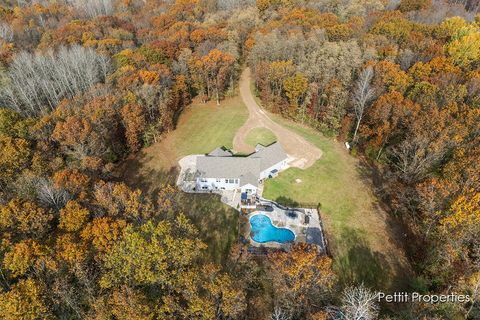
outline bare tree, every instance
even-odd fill
[[[36,190],[38,199],[46,205],[59,209],[65,206],[65,205],[71,197],[69,193],[65,189],[56,187],[51,181],[45,178],[39,178],[37,182],[37,186]]]
[[[272,320],[290,320],[291,318],[286,311],[282,310],[280,307],[276,306],[275,307],[270,318]]]
[[[217,8],[220,10],[234,10],[234,9],[246,7],[251,6],[255,4],[255,0],[217,0]]]
[[[11,42],[13,39],[13,32],[11,26],[6,23],[0,23],[0,39],[2,39],[7,42]]]
[[[50,51],[43,55],[21,52],[15,58],[8,71],[8,82],[0,93],[0,98],[10,107],[18,112],[30,116],[46,113],[54,109],[62,99],[72,97],[80,93],[86,92],[93,84],[103,81],[110,69],[110,62],[108,58],[97,54],[93,49],[76,46],[69,47],[62,47],[56,52]]]
[[[414,136],[408,138],[389,150],[389,158],[391,159],[391,163],[404,181],[409,184],[419,181],[426,177],[431,168],[440,160],[443,158],[447,150],[445,146],[437,144],[436,145],[424,137],[422,136]]]
[[[357,137],[357,133],[366,108],[368,104],[372,99],[374,95],[374,91],[370,85],[374,74],[372,66],[369,66],[361,72],[354,91],[353,96],[353,103],[355,115],[357,120],[353,137],[353,141],[355,142]]]
[[[67,0],[68,4],[69,3],[89,18],[94,18],[98,16],[107,15],[112,15],[114,11],[112,0]]]
[[[341,309],[342,319],[349,320],[372,320],[377,319],[379,312],[379,308],[377,302],[378,292],[373,292],[362,284],[355,287],[349,287],[344,290],[342,298],[342,305]]]

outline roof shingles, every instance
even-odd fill
[[[277,142],[266,147],[262,148],[256,152],[246,157],[236,156],[227,156],[224,154],[228,151],[223,150],[225,153],[220,153],[218,148],[206,156],[197,156],[197,170],[203,178],[240,178],[240,185],[251,184],[257,186],[259,177],[261,172],[286,159],[287,155],[280,144]]]

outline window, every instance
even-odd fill
[[[203,178],[202,177],[201,182],[207,182],[207,179]]]
[[[234,179],[229,179],[229,183],[234,183]]]
[[[225,179],[225,183],[228,183],[228,179]]]
[[[235,183],[238,184],[239,180],[240,179],[235,179]]]
[[[218,183],[222,182],[221,181],[221,179],[217,178],[216,181]]]

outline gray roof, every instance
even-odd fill
[[[280,143],[276,142],[259,150],[255,153],[249,156],[250,157],[261,158],[261,171],[265,170],[269,168],[287,158],[287,155],[284,150]]]
[[[260,172],[267,169],[276,164],[286,159],[287,155],[280,144],[277,142],[258,150],[259,151],[246,157],[234,156],[230,153],[220,148],[216,149],[206,156],[201,156],[197,157],[197,169],[201,177],[210,178],[240,178],[240,185],[244,185],[248,183],[257,186]],[[224,155],[227,152],[229,156]]]
[[[258,187],[258,175],[254,175],[253,173],[249,172],[241,176],[240,177],[240,185],[243,186],[247,184],[250,184],[255,186]]]
[[[227,150],[222,147],[218,147],[209,153],[208,156],[223,157],[228,157],[232,156],[232,153],[228,150]]]
[[[211,178],[237,178],[249,172],[257,176],[259,176],[261,159],[257,158],[241,157],[205,157],[199,156],[197,159],[197,169],[202,177]]]
[[[257,144],[255,147],[256,152],[258,152],[260,150],[265,148],[266,147],[261,144]]]

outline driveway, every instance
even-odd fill
[[[253,148],[244,142],[250,130],[260,127],[267,128],[273,132],[290,158],[289,165],[303,169],[311,166],[321,157],[322,153],[320,149],[297,134],[283,127],[272,120],[261,108],[256,102],[250,89],[250,80],[251,76],[249,67],[242,72],[240,83],[240,95],[249,112],[249,118],[241,128],[237,132],[234,138],[233,145],[233,149],[237,152],[252,152]]]

